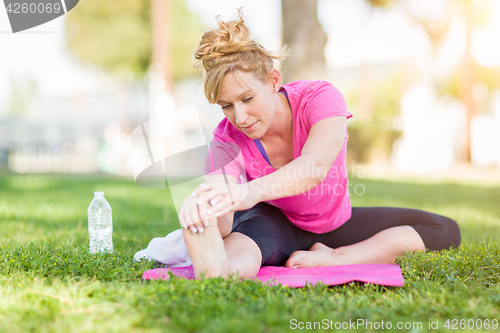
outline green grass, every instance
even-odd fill
[[[132,181],[115,178],[18,175],[0,175],[0,332],[286,332],[291,330],[291,323],[331,320],[335,322],[354,322],[359,319],[370,321],[375,327],[371,330],[362,325],[344,331],[385,331],[375,329],[377,324],[390,322],[394,329],[399,321],[411,327],[413,322],[422,322],[422,328],[393,330],[419,332],[442,332],[447,319],[458,319],[456,327],[462,332],[473,331],[496,332],[492,325],[494,319],[500,322],[500,187],[483,185],[406,183],[379,180],[353,179],[352,184],[362,184],[366,191],[363,195],[352,195],[353,206],[393,206],[419,208],[449,216],[459,223],[462,233],[462,246],[450,251],[410,254],[398,260],[406,280],[403,288],[390,288],[354,283],[333,287],[321,285],[297,289],[278,286],[269,287],[250,280],[238,282],[220,279],[190,281],[173,278],[169,281],[142,281],[140,277],[144,270],[154,267],[150,262],[135,263],[132,258],[135,252],[145,247],[153,237],[163,236],[178,227],[175,211],[166,191],[140,189]],[[114,228],[114,254],[89,255],[86,210],[96,190],[103,190],[113,210]],[[489,319],[490,329],[460,329],[460,319],[473,319],[475,325]],[[429,330],[429,320],[434,323],[438,320],[439,330]]]

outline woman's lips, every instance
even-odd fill
[[[247,132],[253,130],[255,127],[258,121],[255,122],[249,126],[245,127],[240,127],[243,131]]]

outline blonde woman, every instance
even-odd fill
[[[225,117],[213,132],[218,149],[214,149],[207,164],[207,183],[199,186],[183,203],[179,216],[189,254],[192,260],[196,278],[224,276],[237,273],[239,277],[254,277],[262,265],[302,267],[360,264],[393,264],[395,258],[408,252],[446,249],[460,244],[460,231],[456,222],[446,217],[415,209],[380,207],[351,207],[346,168],[347,119],[351,117],[342,94],[327,81],[297,81],[282,85],[282,74],[273,67],[273,59],[283,58],[267,51],[249,38],[250,34],[239,11],[239,19],[228,22],[218,21],[219,27],[204,33],[195,56],[203,70],[205,94],[209,102],[220,105]]]

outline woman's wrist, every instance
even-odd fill
[[[325,168],[318,166],[305,156],[299,156],[278,170],[265,176],[252,180],[249,184],[249,191],[256,199],[259,202],[289,197],[304,193],[315,187],[323,181],[328,172]]]
[[[264,201],[264,193],[265,191],[261,183],[260,177],[249,182],[248,183],[248,195],[250,200],[256,204],[262,201]]]

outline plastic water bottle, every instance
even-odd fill
[[[112,210],[108,202],[104,197],[104,192],[94,192],[94,198],[90,204],[88,210],[88,227],[90,239],[90,246],[89,253],[107,252],[109,253],[113,252],[113,248],[112,235],[113,231],[112,218]]]

